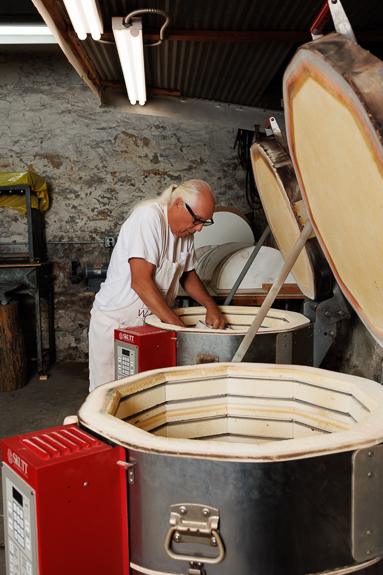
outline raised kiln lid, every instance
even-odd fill
[[[297,240],[307,219],[307,215],[291,159],[276,140],[272,137],[263,139],[253,144],[250,151],[252,166],[258,190],[266,216],[280,251],[286,260]],[[302,292],[310,299],[321,299],[330,294],[331,286],[331,273],[325,257],[314,234],[311,235],[292,269],[292,273]]]
[[[344,36],[334,33],[300,47],[285,72],[283,83],[287,137],[292,159],[310,219],[316,234],[333,272],[343,292],[377,342],[383,346],[383,268],[382,264],[383,242],[383,62]]]

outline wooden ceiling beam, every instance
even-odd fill
[[[169,41],[220,42],[242,42],[246,43],[267,42],[303,43],[313,40],[309,31],[218,31],[196,30],[165,30],[165,39]],[[358,41],[383,41],[383,31],[354,31]],[[158,30],[145,29],[144,32],[144,40],[159,41],[159,34]],[[112,31],[108,30],[102,35],[102,39],[110,39],[114,37]]]
[[[92,83],[98,88],[100,87],[100,79],[92,63],[89,59],[75,32],[69,28],[66,21],[61,6],[54,0],[41,0],[63,38],[72,49],[73,53],[84,72]]]
[[[156,88],[150,88],[146,88],[147,93],[158,95],[167,95],[179,97],[181,96],[181,91],[176,91],[164,89]],[[102,87],[108,87],[116,89],[126,90],[126,84],[119,82],[107,81],[101,80],[100,83]]]

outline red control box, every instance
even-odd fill
[[[115,378],[118,379],[141,372],[159,368],[172,367],[176,365],[176,335],[174,331],[169,331],[147,326],[138,326],[138,327],[115,330]]]
[[[6,561],[7,574],[18,573],[28,575],[77,575],[92,574],[125,575],[129,572],[127,491],[125,450],[119,446],[113,447],[92,436],[75,425],[67,425],[2,440],[2,470],[4,505]]]

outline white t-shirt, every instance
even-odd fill
[[[158,267],[161,265],[164,254],[166,235],[166,223],[164,211],[165,207],[157,203],[149,203],[136,209],[121,227],[120,233],[109,264],[106,281],[102,283],[100,291],[96,294],[94,305],[100,311],[120,308],[129,304],[138,295],[131,287],[131,271],[128,259],[135,258],[142,258]],[[194,247],[194,239],[192,235],[182,238],[177,238],[168,227],[168,249],[165,255],[170,261],[176,262],[178,242],[182,242],[180,252],[189,254],[186,263],[184,271],[189,271],[195,268],[196,262]]]

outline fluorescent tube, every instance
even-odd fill
[[[143,46],[142,18],[131,18],[132,25],[127,28],[123,23],[123,17],[112,18],[112,27],[115,39],[130,103],[134,106],[138,100],[140,105],[144,105],[146,101],[146,92],[144,67]]]
[[[39,44],[56,43],[56,40],[47,26],[42,24],[31,25],[23,24],[18,25],[8,24],[0,24],[0,44]]]
[[[94,40],[99,40],[103,31],[103,25],[96,0],[64,0],[64,3],[74,28],[80,40],[85,40],[89,32]]]
[[[99,40],[103,31],[103,26],[97,5],[95,0],[81,0],[84,14],[86,15],[87,20],[89,29],[93,39],[95,40]]]

